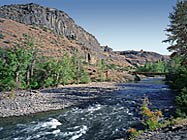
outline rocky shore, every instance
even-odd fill
[[[96,98],[100,95],[107,93],[109,93],[113,90],[117,90],[117,88],[114,83],[104,82],[100,83],[93,83],[81,85],[76,85],[64,86],[57,88],[45,89],[34,91],[22,91],[8,92],[4,92],[0,93],[0,117],[20,116],[27,115],[34,113],[47,111],[63,109],[71,106],[85,103],[95,99]]]
[[[161,130],[152,132],[147,132],[140,135],[139,137],[135,138],[135,140],[187,140],[187,124],[179,124],[181,125],[177,125],[169,126]]]

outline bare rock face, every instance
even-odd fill
[[[9,5],[1,6],[0,9],[0,17],[2,18],[14,20],[14,21],[28,25],[39,26],[43,28],[45,28],[53,30],[54,32],[67,38],[70,40],[77,40],[80,44],[84,46],[90,50],[96,52],[101,51],[101,48],[99,43],[94,36],[85,31],[84,29],[75,24],[75,22],[64,12],[56,9],[44,7],[33,3],[29,3],[31,4]]]

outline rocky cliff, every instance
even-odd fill
[[[52,30],[56,33],[69,39],[70,40],[76,40],[81,44],[87,48],[95,52],[97,52],[101,51],[101,48],[99,43],[94,36],[85,31],[84,29],[79,26],[75,24],[74,20],[69,17],[65,12],[53,8],[49,8],[45,7],[32,3],[29,4],[11,5],[0,6],[0,17],[3,18],[14,20],[14,21],[28,25],[39,26],[43,28],[47,28]]]

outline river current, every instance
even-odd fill
[[[170,90],[161,77],[155,78],[146,78],[139,82],[135,83],[129,83],[119,84],[119,90],[109,94],[102,95],[97,99],[83,106],[74,107],[58,111],[53,111],[44,113],[40,113],[32,115],[25,117],[15,117],[0,119],[0,139],[3,140],[68,140],[111,140],[124,137],[126,136],[126,132],[129,127],[138,126],[141,122],[140,107],[142,103],[144,97],[148,97],[151,103],[150,108],[153,109],[161,109],[163,112],[165,117],[168,117],[173,114],[174,110],[174,93]]]

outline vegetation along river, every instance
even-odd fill
[[[125,136],[126,132],[129,127],[137,126],[141,121],[140,108],[142,101],[144,97],[148,97],[151,103],[151,109],[161,109],[166,117],[173,113],[174,107],[173,99],[174,99],[172,91],[164,83],[163,78],[160,77],[156,78],[146,78],[139,82],[135,83],[129,83],[119,84],[119,90],[109,94],[102,95],[98,98],[91,102],[84,104],[86,105],[66,109],[59,111],[55,111],[44,113],[40,113],[32,115],[26,117],[22,117],[0,118],[0,139],[7,140],[11,139],[18,140],[33,140],[37,139],[44,140],[52,139],[57,140],[111,140],[119,138]]]

